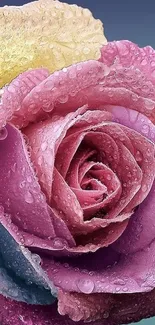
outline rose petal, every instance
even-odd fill
[[[155,72],[155,53],[154,49],[150,46],[147,46],[143,48],[138,47],[138,45],[131,42],[127,40],[120,40],[122,41],[117,41],[109,42],[106,46],[102,48],[100,61],[107,65],[108,66],[115,65],[122,66],[127,68],[133,66],[140,69],[142,71],[146,74],[149,80],[152,80],[153,84],[154,83],[155,79],[154,70]],[[143,90],[147,91],[148,89],[146,84]]]
[[[0,114],[0,126],[1,126],[7,122],[8,120],[12,119],[12,123],[13,123],[17,126],[23,126],[25,122],[26,124],[35,118],[36,114],[32,107],[29,107],[29,109],[25,111],[22,110],[22,104],[25,97],[34,87],[40,83],[45,79],[48,77],[49,73],[47,69],[36,69],[34,70],[29,70],[21,74],[15,79],[7,86],[4,87],[1,91],[1,93],[2,91],[0,109],[1,107]]]
[[[96,108],[103,107],[104,104],[109,104],[122,106],[130,108],[140,112],[146,115],[153,121],[155,117],[155,96],[154,85],[147,74],[140,68],[136,68],[132,65],[128,68],[115,64],[108,67],[107,64],[90,60],[89,62],[79,63],[50,76],[38,86],[34,88],[31,92],[25,99],[23,105],[27,106],[32,105],[37,108],[39,104],[39,108],[44,107],[44,99],[49,108],[52,103],[52,110],[55,106],[57,112],[61,112],[62,115],[72,110],[76,110],[80,106],[87,104],[91,108]],[[50,81],[54,87],[52,92],[45,84]],[[63,84],[59,85],[62,78]]]
[[[84,256],[68,259],[64,259],[64,265],[62,262],[56,263],[49,259],[43,259],[43,268],[47,273],[50,279],[52,279],[55,285],[66,291],[87,293],[85,289],[89,283],[89,293],[112,293],[114,294],[146,292],[154,289],[155,273],[154,268],[155,258],[154,254],[155,244],[154,240],[149,246],[133,254],[126,255],[118,253],[112,250],[112,248],[105,248],[100,250],[94,254],[91,253]]]
[[[128,324],[131,322],[137,322],[142,319],[150,317],[155,315],[154,305],[155,301],[155,292],[153,289],[151,292],[142,294],[123,294],[119,295],[93,294],[88,295],[73,293],[68,293],[60,291],[59,296],[58,310],[61,315],[69,315],[70,318],[73,319],[73,324],[75,324],[74,319],[80,325],[84,325],[87,321],[91,325],[115,325]]]
[[[10,325],[14,324],[19,325],[23,324],[30,325],[75,325],[75,322],[68,318],[67,313],[72,317],[74,316],[78,319],[78,314],[84,318],[88,315],[93,315],[94,318],[100,317],[100,320],[89,322],[90,325],[117,325],[126,324],[130,322],[139,321],[143,318],[154,316],[155,314],[154,306],[155,302],[155,292],[154,290],[148,293],[140,294],[106,295],[102,294],[98,297],[91,295],[89,299],[90,303],[88,305],[88,295],[76,294],[74,299],[74,294],[71,296],[62,293],[58,308],[59,308],[59,312],[66,316],[61,316],[57,311],[57,305],[55,304],[48,306],[41,306],[43,307],[34,306],[9,300],[2,296],[0,296],[0,320],[2,325]],[[79,321],[77,325],[84,325],[85,321]],[[67,301],[71,301],[72,305],[67,304]]]
[[[55,156],[58,148],[62,140],[65,136],[68,128],[72,126],[76,117],[77,116],[86,110],[86,106],[77,110],[77,112],[68,114],[64,117],[58,116],[54,116],[53,119],[48,120],[32,125],[28,126],[24,131],[28,139],[29,144],[31,153],[31,159],[36,170],[41,186],[47,197],[50,203],[52,192],[53,171]]]
[[[134,213],[130,220],[127,228],[117,242],[113,244],[113,248],[120,252],[127,254],[131,253],[135,253],[135,252],[145,248],[146,247],[154,240],[155,236],[155,220],[154,216],[155,206],[155,199],[154,201],[155,193],[155,182],[154,182],[150,192],[146,199],[140,205],[136,211]]]
[[[42,237],[47,236],[55,236],[54,229],[47,209],[47,205],[46,200],[43,196],[40,189],[38,182],[30,162],[22,134],[14,127],[8,124],[6,128],[8,134],[6,138],[0,142],[0,150],[1,154],[0,167],[1,172],[0,175],[0,182],[5,185],[0,188],[0,203],[4,208],[7,213],[11,214],[12,220],[22,229],[27,231],[38,235]]]
[[[70,5],[66,3],[58,2],[47,0],[41,0],[36,2],[28,3],[22,6],[5,6],[0,9],[0,19],[1,23],[0,38],[0,43],[2,44],[1,55],[1,74],[0,87],[9,82],[23,71],[25,71],[31,67],[48,67],[51,72],[56,71],[77,62],[93,59],[98,59],[100,55],[100,47],[107,43],[106,39],[103,33],[103,25],[99,19],[94,19],[91,13],[88,9],[82,8],[76,5]]]
[[[41,191],[39,184],[30,161],[23,137],[20,131],[13,126],[8,124],[6,127],[6,137],[0,141],[0,150],[1,154],[0,167],[1,172],[0,177],[1,184],[5,184],[0,189],[0,204],[4,207],[5,213],[9,214],[12,222],[17,225],[20,231],[25,231],[31,243],[31,235],[35,235],[43,239],[54,239],[58,237],[61,239],[65,238],[69,245],[74,246],[74,241],[66,225],[51,209],[46,203],[46,199]],[[6,219],[6,226],[7,224],[7,217]]]
[[[41,260],[39,256],[34,254],[31,254],[29,250],[23,247],[23,238],[19,235],[18,228],[13,225],[10,219],[7,223],[8,216],[5,215],[1,206],[0,209],[0,278],[1,276],[0,292],[7,297],[9,297],[16,300],[23,301],[34,304],[48,304],[52,302],[55,298],[51,294],[51,290],[54,296],[56,294],[56,290],[51,282],[43,271],[40,265]]]
[[[113,119],[116,122],[121,124],[122,125],[127,126],[127,127],[136,131],[147,138],[153,142],[155,142],[155,125],[151,122],[149,118],[148,118],[144,115],[134,110],[123,107],[111,105],[105,105],[104,108],[110,112],[112,113]]]

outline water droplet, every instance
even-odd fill
[[[31,245],[29,246],[33,245],[34,241],[33,238],[27,238],[26,243],[26,245]]]
[[[54,107],[54,103],[53,103],[49,102],[51,103],[46,103],[45,105],[45,102],[42,106],[43,111],[47,112],[47,113],[52,111]]]
[[[89,294],[93,292],[95,286],[93,281],[89,279],[80,279],[77,281],[77,285],[79,289],[82,293]]]
[[[55,249],[60,249],[64,248],[65,245],[66,247],[67,243],[64,239],[56,237],[52,242],[52,246],[53,245]]]
[[[142,192],[146,193],[144,192],[146,192],[148,188],[147,185],[144,184],[142,187]]]
[[[6,127],[4,127],[0,129],[0,140],[5,140],[6,139],[8,135],[8,131],[7,131]]]
[[[125,286],[123,289],[123,292],[127,292],[128,290],[127,286],[126,288]]]
[[[85,47],[83,50],[84,55],[85,54],[89,54],[90,50],[89,48]]]
[[[68,71],[67,68],[63,68],[62,71],[66,73]]]
[[[49,90],[52,90],[54,86],[54,82],[50,80],[47,80],[45,84],[45,88]]]
[[[142,133],[144,134],[148,134],[149,132],[149,128],[150,130],[149,125],[143,125],[142,128]]]
[[[110,174],[108,174],[107,177],[108,180],[111,180],[112,178]]]
[[[142,153],[141,152],[137,150],[136,155],[135,153],[135,158],[137,162],[141,162],[143,158]]]
[[[32,257],[32,259],[35,263],[40,264],[41,264],[41,260],[42,261],[40,256],[37,254],[33,254]]]
[[[29,176],[28,175],[27,180],[30,184],[32,182],[32,178],[33,177]]]
[[[122,289],[120,287],[116,287],[115,291],[118,292]]]
[[[113,283],[117,285],[125,285],[125,284],[124,280],[118,278],[116,279],[115,279]]]
[[[44,151],[47,149],[47,142],[43,142],[41,145],[41,150]]]
[[[145,102],[145,106],[147,110],[153,110],[155,106],[154,102],[146,100]]]
[[[109,312],[107,311],[105,311],[103,315],[103,318],[106,319],[109,317]]]
[[[17,163],[14,163],[11,167],[12,172],[15,172],[17,168]]]
[[[18,294],[18,289],[16,288],[9,288],[8,291],[9,295],[14,298],[18,297],[19,293]]]
[[[146,59],[144,59],[141,61],[141,65],[144,65],[142,66],[147,65],[147,63],[148,63]]]
[[[26,191],[25,198],[25,202],[29,204],[33,203],[34,200],[32,194],[28,191],[27,193]]]
[[[19,185],[20,188],[24,188],[26,184],[26,181],[22,181]]]
[[[60,97],[59,96],[58,100],[61,104],[62,102],[62,104],[67,102],[68,100],[68,95],[64,95]]]

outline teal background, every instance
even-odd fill
[[[131,1],[123,0],[64,0],[60,0],[63,2],[74,3],[83,7],[90,8],[96,18],[98,18],[102,20],[104,24],[106,37],[110,41],[114,40],[127,39],[132,41],[136,43],[140,46],[150,45],[155,49],[155,0],[129,0]],[[9,5],[21,5],[27,2],[31,2],[31,0],[0,0],[0,6]],[[140,325],[155,325],[155,317],[133,324]]]
[[[141,322],[135,323],[130,324],[132,325],[155,325],[155,317],[148,319],[140,321]]]

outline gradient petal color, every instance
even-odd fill
[[[51,290],[56,287],[58,295],[58,310],[62,317],[56,311],[56,305],[39,309],[5,300],[7,309],[7,303],[11,312],[6,324],[5,307],[2,314],[4,325],[10,325],[9,321],[19,321],[14,313],[15,308],[19,308],[20,320],[28,325],[59,324],[72,325],[76,320],[81,325],[87,320],[92,325],[117,325],[128,323],[154,314],[155,288],[154,256],[155,246],[154,203],[155,183],[154,179],[155,161],[154,155],[155,129],[154,123],[155,119],[154,63],[155,57],[154,51],[149,47],[142,49],[127,41],[111,42],[103,48],[100,61],[90,61],[79,63],[49,75],[46,70],[33,70],[31,77],[35,81],[20,93],[18,79],[12,81],[13,93],[10,98],[9,87],[3,89],[1,110],[7,106],[11,121],[15,126],[8,124],[2,130],[0,148],[2,156],[0,181],[5,184],[5,191],[0,191],[0,203],[5,209],[0,221],[20,246],[23,239],[23,245],[40,254],[41,260],[40,268],[35,268],[40,281],[46,274],[46,282]],[[92,214],[98,212],[94,202],[106,209],[106,217]],[[105,198],[112,191],[115,195],[115,204],[111,206],[111,197]],[[12,102],[19,94],[21,98],[18,103],[19,111]],[[22,277],[22,272],[11,262],[13,271]],[[13,229],[18,229],[20,237],[16,239]],[[27,76],[24,72],[20,77],[22,83]],[[90,194],[86,196],[87,187],[91,185]],[[15,185],[20,188],[17,199]],[[100,155],[91,162],[97,151]],[[22,177],[27,178],[27,184],[23,183]],[[11,219],[10,231],[7,221]],[[8,119],[5,115],[3,126]],[[26,251],[22,249],[22,259]],[[28,259],[31,265],[31,252]],[[39,72],[39,81],[35,79]],[[106,180],[110,176],[111,184]],[[89,199],[85,208],[85,199]],[[17,228],[12,227],[12,223],[16,224]],[[11,104],[7,105],[7,97]],[[15,127],[22,128],[22,132]],[[99,200],[103,196],[103,203]],[[85,149],[80,151],[80,146]],[[47,201],[43,193],[47,196]],[[9,163],[5,164],[6,159]]]

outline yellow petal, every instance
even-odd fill
[[[103,26],[100,20],[94,19],[91,13],[88,9],[84,9],[75,5],[70,5],[52,0],[39,0],[20,7],[6,6],[0,9],[0,87],[9,82],[22,72],[30,68],[42,67],[46,67],[52,72],[61,69],[74,63],[91,59],[98,59],[100,55],[100,50],[101,46],[107,43],[103,30]]]

